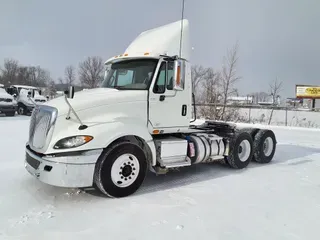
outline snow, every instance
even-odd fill
[[[320,112],[316,112],[303,110],[299,109],[299,111],[295,110],[287,110],[287,114],[285,110],[274,110],[272,114],[271,125],[280,125],[285,126],[286,121],[288,126],[292,126],[316,128],[320,128]],[[263,108],[259,109],[239,108],[239,114],[245,119],[249,122],[249,115],[250,117],[250,122],[260,122],[267,124],[269,120],[272,110],[270,109],[265,109]]]
[[[318,220],[320,216],[320,130],[289,127],[271,127],[275,132],[278,142],[277,151],[273,162],[266,165],[251,163],[247,169],[237,170],[218,165],[200,165],[185,168],[178,172],[172,172],[164,176],[149,175],[141,189],[135,194],[129,197],[120,199],[111,199],[98,196],[90,191],[85,192],[77,189],[56,188],[39,182],[24,169],[24,148],[28,133],[29,117],[17,116],[13,118],[0,117],[0,150],[1,158],[0,179],[2,183],[0,187],[0,239],[106,239],[184,239],[254,240],[273,239],[285,240],[304,239],[316,239],[318,234]]]

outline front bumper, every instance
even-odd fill
[[[100,155],[103,150],[95,150],[78,153],[73,152],[65,153],[61,156],[42,156],[36,153],[30,149],[28,145],[26,147],[25,166],[26,170],[32,175],[42,182],[51,185],[61,187],[68,187],[72,188],[85,187],[91,187],[93,184],[93,179],[95,164]]]
[[[15,112],[17,110],[17,106],[15,105],[0,105],[0,114],[4,113],[8,113]]]

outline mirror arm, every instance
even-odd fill
[[[66,94],[65,96],[65,100],[67,104],[69,107],[68,115],[67,115],[66,119],[70,119],[70,113],[72,110],[72,112],[75,116],[81,125],[82,127],[83,123],[82,122],[72,107],[68,100]]]
[[[71,119],[70,118],[70,116],[71,110],[72,112],[80,124],[79,128],[77,129],[82,130],[83,130],[87,128],[88,126],[83,124],[76,112],[73,108],[68,100],[68,95],[71,98],[73,98],[74,92],[74,90],[72,86],[71,86],[69,90],[70,91],[65,91],[65,96],[64,94],[65,101],[69,107],[68,113],[66,119],[67,120]]]
[[[66,118],[68,121],[70,118],[71,108],[69,106],[68,112]]]
[[[34,101],[33,100],[29,94],[28,96],[27,96],[29,100],[31,100],[32,103],[36,106],[38,106],[36,102]]]

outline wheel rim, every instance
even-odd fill
[[[114,184],[118,187],[126,187],[131,185],[136,179],[138,175],[140,169],[140,165],[138,160],[134,155],[130,154],[123,154],[117,158],[113,164],[111,171],[111,178]]]
[[[241,162],[243,162],[247,161],[250,155],[251,150],[251,146],[249,141],[247,140],[243,140],[240,144],[238,148],[238,156]]]
[[[273,141],[271,137],[267,137],[264,142],[263,145],[263,151],[265,156],[270,156],[272,152],[273,148]]]

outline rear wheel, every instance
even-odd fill
[[[137,191],[145,179],[147,168],[147,160],[144,151],[136,144],[129,142],[120,142],[106,149],[101,155],[96,165],[94,180],[94,184],[99,191],[108,196],[117,198],[129,196]]]
[[[259,163],[268,163],[272,160],[276,150],[276,140],[274,132],[270,130],[266,129],[261,129],[256,135],[254,139],[254,145],[253,143],[254,153],[254,160]]]
[[[240,129],[240,131],[247,132],[251,135],[252,139],[254,139],[256,134],[260,129],[258,128],[252,128],[248,127],[250,128],[244,128]]]
[[[253,141],[251,136],[248,132],[244,131],[238,131],[238,133],[237,131],[232,139],[231,139],[229,147],[230,151],[229,152],[229,156],[225,159],[232,168],[241,169],[247,167],[251,160],[253,155]]]

